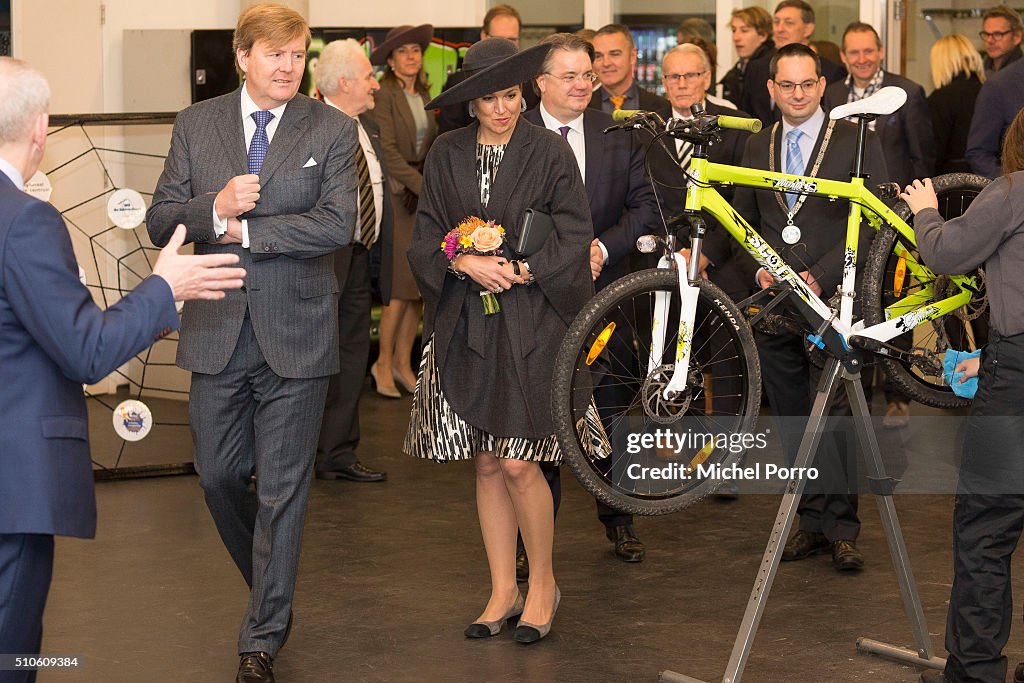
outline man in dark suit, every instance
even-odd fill
[[[930,177],[934,174],[935,152],[932,125],[924,90],[921,86],[908,79],[881,69],[885,53],[880,37],[871,25],[861,22],[853,22],[845,29],[842,39],[841,57],[850,74],[843,80],[827,86],[823,103],[826,111],[873,94],[882,87],[897,86],[907,92],[907,102],[893,114],[880,116],[869,125],[878,137],[884,151],[890,180],[906,188],[913,180]]]
[[[793,42],[808,46],[815,29],[815,14],[813,8],[803,0],[783,0],[776,7],[773,17],[773,37],[774,47],[763,54],[761,58],[749,64],[746,81],[752,85],[749,92],[745,93],[743,106],[748,108],[752,115],[760,119],[766,128],[781,118],[781,114],[773,102],[765,84],[770,78],[769,67],[774,51]],[[823,74],[829,84],[841,81],[848,74],[842,65],[825,58],[819,57]]]
[[[286,639],[318,434],[330,375],[338,372],[337,282],[333,252],[354,240],[356,214],[358,137],[354,120],[321,103],[298,94],[311,32],[299,13],[279,5],[253,5],[242,12],[234,36],[235,59],[246,80],[235,92],[196,104],[177,115],[168,156],[147,218],[153,243],[165,243],[173,225],[184,221],[197,253],[236,253],[249,272],[246,289],[221,302],[186,305],[176,363],[193,373],[189,409],[196,465],[207,503],[225,545],[252,591],[239,636],[239,681],[273,681],[272,660]]]
[[[521,27],[521,18],[519,12],[513,7],[507,4],[496,4],[485,13],[480,35],[481,40],[491,37],[505,38],[518,47]],[[438,134],[461,128],[469,124],[473,121],[466,103],[458,103],[440,107],[438,117]],[[449,76],[441,91],[448,90],[466,79],[470,74],[460,69]],[[534,108],[537,103],[536,94],[525,84],[522,92],[529,108]]]
[[[1001,160],[1003,139],[1008,128],[1018,112],[1024,107],[1024,64],[1024,60],[1018,60],[996,73],[986,81],[979,92],[969,131],[965,155],[974,173],[994,179],[1001,175]]]
[[[633,133],[603,134],[603,130],[614,123],[609,115],[588,107],[593,91],[593,48],[591,44],[572,34],[561,33],[545,38],[543,42],[553,44],[535,82],[542,101],[537,109],[527,111],[524,117],[529,121],[560,134],[573,150],[587,191],[595,236],[591,244],[590,261],[596,288],[600,289],[630,272],[629,254],[634,251],[637,238],[652,231],[656,219],[653,193],[645,175],[643,146]],[[597,501],[598,518],[605,525],[607,538],[615,544],[615,555],[625,562],[641,562],[646,549],[633,528],[633,516]],[[557,467],[545,467],[545,473],[554,494],[556,512],[560,499],[559,471]],[[608,394],[615,390],[600,388],[594,393],[599,409],[605,404],[622,405],[622,401]]]
[[[360,439],[358,406],[368,364],[371,297],[370,264],[372,250],[379,254],[381,261],[379,283],[385,301],[390,297],[392,253],[392,205],[382,166],[383,158],[376,124],[368,117],[361,116],[374,107],[374,94],[380,87],[365,51],[355,40],[330,42],[320,54],[315,75],[317,87],[327,104],[354,119],[357,124],[360,144],[367,166],[367,174],[361,179],[360,198],[366,198],[366,215],[359,214],[359,226],[366,219],[369,225],[365,241],[358,240],[334,253],[335,269],[340,288],[338,315],[340,372],[331,376],[320,434],[315,472],[317,478],[367,482],[385,481],[386,473],[367,468],[357,459],[356,450]]]
[[[816,53],[798,42],[781,48],[772,59],[769,87],[783,120],[749,138],[744,155],[742,166],[837,180],[848,180],[856,152],[857,127],[845,121],[829,122],[820,104],[826,85]],[[828,300],[842,280],[848,203],[737,188],[732,202],[736,209],[786,261],[792,265],[819,296]],[[848,492],[842,445],[824,437],[816,457],[823,487],[804,495],[800,505],[800,528],[785,546],[783,561],[803,559],[811,555],[831,551],[834,564],[838,570],[859,570],[864,562],[855,542],[861,525],[857,516],[857,496]],[[775,335],[756,334],[767,398],[776,416],[783,418],[783,439],[788,458],[792,459],[802,433],[803,420],[810,414],[812,391],[820,374],[808,361],[802,336],[783,332]],[[864,166],[872,184],[887,181],[885,161],[877,136],[869,131]],[[771,276],[749,259],[745,261],[748,279],[764,289],[772,284]],[[832,415],[850,415],[850,407],[841,391],[832,405]],[[871,231],[862,226],[858,253],[866,255]]]
[[[826,111],[871,95],[882,87],[895,86],[902,88],[907,94],[907,102],[893,114],[880,116],[869,124],[878,137],[884,151],[889,178],[903,189],[914,180],[931,177],[934,173],[936,151],[930,112],[923,88],[908,79],[881,69],[885,53],[880,37],[871,25],[861,22],[852,22],[845,30],[842,38],[841,57],[849,72],[844,80],[830,84],[826,89],[823,105]],[[909,399],[886,378],[885,391],[887,407],[882,426],[893,428],[909,425]]]
[[[593,41],[594,57],[594,68],[601,85],[594,93],[589,106],[604,111],[609,114],[620,109],[637,109],[659,113],[666,119],[669,114],[668,102],[663,98],[642,88],[636,83],[635,76],[637,60],[637,52],[631,32],[626,26],[619,24],[610,24],[601,28],[595,33]]]
[[[51,578],[55,535],[92,538],[96,530],[96,508],[88,439],[88,416],[81,385],[96,383],[154,342],[180,326],[174,300],[224,297],[223,289],[242,287],[243,269],[216,267],[238,262],[235,255],[186,256],[176,253],[184,241],[185,229],[179,226],[153,266],[153,272],[132,292],[104,311],[98,307],[80,280],[69,234],[57,210],[23,192],[24,180],[35,174],[46,147],[50,90],[43,76],[20,60],[0,56],[0,99],[7,103],[0,113],[0,331],[0,365],[4,370],[0,393],[0,432],[5,435],[0,460],[0,654],[34,655],[40,652],[43,613]],[[35,680],[35,670],[0,671],[0,681],[18,683]]]

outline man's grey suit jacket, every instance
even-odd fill
[[[333,252],[351,242],[356,219],[356,172],[354,155],[358,140],[355,122],[332,108],[299,94],[288,103],[276,130],[260,173],[260,196],[255,208],[240,217],[248,220],[250,247],[214,244],[213,206],[216,195],[233,176],[248,174],[239,89],[227,95],[197,103],[180,112],[174,125],[170,150],[147,216],[149,235],[156,246],[165,245],[177,224],[184,223],[196,253],[237,252],[247,273],[245,287],[219,301],[188,301],[183,311],[177,365],[193,372],[216,374],[225,368],[234,349],[247,309],[264,357],[275,374],[290,378],[307,378],[331,375],[339,370],[337,318],[338,281],[334,273]]]

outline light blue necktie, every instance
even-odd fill
[[[274,114],[269,111],[260,110],[252,113],[251,116],[256,124],[256,129],[250,144],[248,152],[248,170],[250,174],[259,174],[267,153],[269,146],[269,141],[266,130],[268,124],[274,118]]]
[[[800,129],[793,129],[787,133],[787,152],[786,173],[792,175],[803,175],[805,166],[799,144],[800,139],[804,134]],[[786,193],[786,202],[789,208],[792,209],[799,195],[793,193]]]

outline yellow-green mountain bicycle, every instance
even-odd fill
[[[692,228],[689,264],[678,252],[672,234],[642,239],[639,248],[663,253],[657,268],[632,273],[601,290],[572,323],[557,358],[552,385],[552,410],[563,455],[579,480],[594,496],[618,509],[639,514],[660,514],[680,510],[710,494],[723,482],[710,473],[715,465],[730,466],[751,446],[760,404],[761,382],[757,348],[745,313],[719,287],[699,277],[698,264],[705,227],[702,212],[711,216],[779,283],[770,294],[752,299],[766,313],[798,327],[813,352],[838,359],[849,373],[857,373],[871,355],[878,357],[894,382],[912,399],[937,408],[964,405],[942,378],[942,357],[947,348],[974,349],[972,322],[986,308],[983,272],[951,277],[937,276],[918,257],[908,207],[901,201],[890,208],[868,185],[861,171],[868,124],[875,117],[897,111],[907,97],[900,88],[884,88],[874,95],[831,111],[831,119],[857,117],[859,124],[858,152],[846,182],[712,163],[707,152],[722,129],[760,130],[760,121],[694,112],[694,119],[668,122],[648,112],[616,112],[623,126],[654,134],[653,147],[665,138],[679,138],[693,145],[687,173],[685,212]],[[728,185],[802,194],[849,202],[842,286],[828,301],[819,297],[717,190]],[[988,181],[980,176],[953,174],[933,179],[946,218],[959,215]],[[863,221],[876,230],[862,278],[857,278],[858,238]],[[597,426],[587,409],[596,398],[602,422]],[[890,198],[896,198],[893,187],[880,187]],[[681,435],[665,441],[668,428]],[[855,319],[855,298],[862,316]]]

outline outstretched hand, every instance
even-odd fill
[[[921,210],[925,208],[938,208],[938,200],[930,177],[923,180],[914,180],[912,184],[907,186],[904,193],[900,194],[900,198],[904,200],[915,215]]]
[[[204,255],[179,254],[178,250],[183,246],[186,234],[185,225],[179,224],[166,246],[162,249],[153,269],[153,274],[162,277],[170,286],[176,301],[199,299],[215,300],[225,298],[225,290],[242,288],[246,271],[242,268],[227,268],[239,261],[238,255],[228,253]]]

